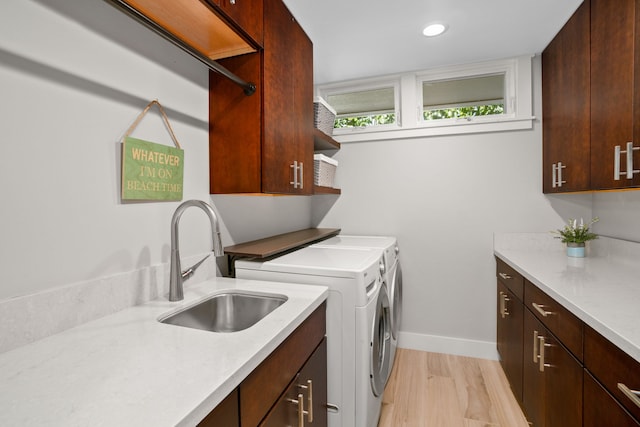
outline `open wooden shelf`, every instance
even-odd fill
[[[334,140],[331,136],[327,135],[318,129],[314,128],[314,151],[333,150],[340,150],[340,143]]]
[[[282,253],[300,246],[331,237],[339,233],[341,229],[323,228],[311,228],[274,236],[231,246],[224,248],[225,254],[235,256],[265,258]]]
[[[316,185],[314,187],[314,194],[341,194],[341,190],[336,188],[320,186]]]

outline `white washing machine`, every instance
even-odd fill
[[[379,419],[384,388],[390,372],[390,353],[391,325],[389,300],[380,271],[381,256],[378,250],[363,248],[321,248],[307,247],[267,261],[249,260],[237,260],[235,264],[236,278],[287,282],[305,285],[323,285],[329,287],[329,296],[327,301],[328,405],[328,423],[330,427],[376,427]]]
[[[390,236],[368,236],[346,235],[338,235],[333,237],[310,246],[310,247],[329,248],[333,247],[348,248],[371,248],[381,250],[383,255],[383,279],[387,287],[387,290],[391,304],[391,333],[392,331],[390,362],[391,367],[393,367],[397,346],[400,324],[401,324],[403,291],[402,284],[402,273],[399,258],[399,248],[396,237]]]

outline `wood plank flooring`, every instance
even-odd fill
[[[385,390],[381,415],[378,427],[528,427],[528,424],[510,388],[498,361],[402,349],[398,349],[393,370]]]

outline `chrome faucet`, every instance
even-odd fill
[[[218,257],[223,255],[223,251],[218,222],[217,217],[212,207],[203,201],[197,200],[188,200],[179,205],[174,214],[171,221],[171,252],[170,275],[170,288],[169,301],[180,301],[184,299],[183,290],[183,282],[190,278],[194,274],[196,269],[210,256],[210,254],[194,265],[183,272],[181,270],[181,266],[179,250],[179,240],[178,225],[181,215],[188,207],[195,206],[201,208],[208,216],[210,220],[213,242],[213,250],[214,256]]]

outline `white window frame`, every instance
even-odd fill
[[[396,120],[394,124],[388,124],[360,127],[338,128],[334,129],[333,134],[337,136],[341,135],[357,133],[366,133],[401,129],[400,100],[400,78],[397,76],[377,78],[362,80],[336,83],[327,85],[317,88],[317,95],[327,100],[330,95],[348,92],[355,92],[372,90],[393,87],[394,91],[394,112]]]
[[[373,79],[351,81],[317,86],[316,95],[324,97],[328,94],[387,87],[394,82],[398,85],[395,90],[396,102],[396,124],[355,128],[334,129],[334,138],[341,143],[398,139],[431,136],[506,131],[512,130],[531,129],[535,118],[532,114],[532,56],[524,56],[516,58],[460,66],[446,67]],[[498,73],[505,73],[505,113],[497,115],[477,116],[467,118],[432,120],[423,120],[422,82],[430,80],[443,80],[479,76]]]

